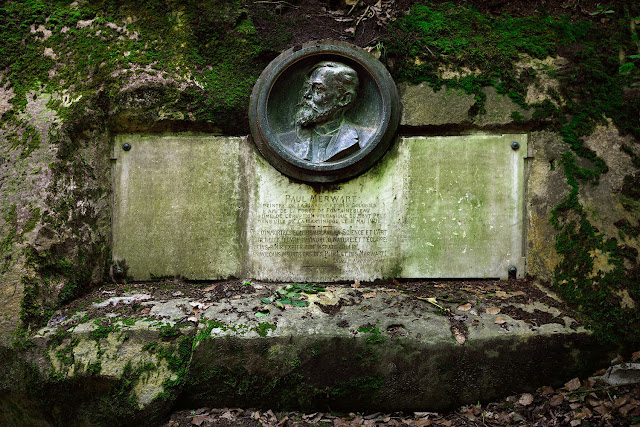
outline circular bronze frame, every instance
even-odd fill
[[[383,156],[394,138],[400,116],[400,103],[396,86],[388,71],[376,58],[361,48],[339,41],[318,41],[289,49],[281,54],[267,66],[254,86],[250,102],[249,115],[252,137],[261,154],[279,171],[297,180],[315,183],[329,183],[347,180],[367,170]],[[373,129],[367,144],[355,153],[336,161],[313,163],[295,156],[282,145],[279,135],[294,129],[293,117],[299,95],[299,90],[309,69],[321,61],[338,61],[356,69],[360,80],[360,90],[355,105],[346,113],[352,122]]]

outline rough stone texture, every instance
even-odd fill
[[[528,75],[534,74],[536,78],[528,87],[525,98],[525,102],[529,104],[538,104],[547,100],[557,106],[564,104],[564,100],[560,99],[560,85],[556,77],[568,64],[568,60],[560,56],[556,57],[549,57],[542,59],[533,58],[525,56],[515,64],[519,76],[525,71]]]
[[[399,85],[399,90],[403,107],[400,125],[412,126],[447,125],[465,123],[469,121],[469,110],[475,103],[474,96],[467,94],[463,90],[444,88],[436,92],[426,83],[414,85],[404,83]]]
[[[144,292],[130,293],[93,302],[92,307],[68,317],[58,316],[31,338],[32,347],[21,354],[10,352],[2,356],[14,368],[1,372],[0,406],[12,409],[4,414],[11,425],[18,415],[36,420],[44,414],[48,419],[76,423],[143,420],[148,423],[170,408],[178,398],[182,405],[232,405],[283,408],[351,410],[442,410],[504,395],[532,390],[543,384],[560,385],[566,378],[591,372],[595,364],[608,359],[588,332],[558,305],[541,300],[516,303],[518,293],[505,293],[500,299],[477,295],[469,308],[458,308],[458,304],[437,300],[443,311],[425,299],[417,299],[412,293],[388,288],[359,288],[330,286],[316,294],[303,294],[300,298],[309,305],[281,310],[271,305],[269,315],[259,318],[254,314],[265,306],[261,300],[277,292],[278,286],[253,283],[251,292],[212,302],[208,296],[157,299]],[[519,315],[490,314],[488,308],[536,313],[547,321],[535,325]],[[109,413],[113,398],[133,402],[128,413]],[[21,390],[9,384],[18,381],[28,390]],[[92,387],[92,393],[81,392]]]
[[[82,265],[82,278],[74,282],[74,289],[102,280],[106,253],[103,249],[109,237],[109,217],[110,169],[105,135],[89,128],[78,134],[72,132],[73,124],[64,128],[59,112],[50,107],[67,108],[77,101],[64,92],[51,94],[38,90],[27,93],[27,104],[16,120],[7,120],[0,129],[0,140],[3,145],[0,167],[0,203],[2,214],[0,225],[3,234],[0,294],[4,303],[0,319],[0,343],[9,342],[20,319],[26,281],[32,287],[40,287],[27,309],[42,314],[48,306],[56,305],[58,295],[73,278],[65,277],[62,265]],[[33,259],[39,259],[42,264],[34,265]]]
[[[489,126],[503,125],[526,120],[531,117],[531,112],[524,109],[514,102],[508,97],[497,92],[496,88],[492,87],[488,87],[482,90],[486,96],[486,100],[484,106],[485,112],[477,115],[473,119],[474,124],[482,127]],[[516,117],[520,117],[519,121]]]
[[[637,235],[634,237],[620,233],[620,228],[615,224],[621,221],[628,223],[630,228],[640,227],[639,211],[637,202],[623,194],[622,190],[625,178],[637,172],[638,168],[633,163],[631,155],[623,154],[623,146],[630,150],[636,155],[640,152],[633,138],[629,136],[620,136],[615,127],[611,126],[598,126],[592,134],[585,139],[585,145],[592,150],[605,161],[609,171],[602,175],[597,186],[587,186],[584,191],[580,193],[580,201],[588,214],[589,221],[604,235],[605,239],[614,238],[618,239],[628,248],[640,250],[640,240]],[[594,259],[593,275],[607,271],[612,268],[608,261],[608,257],[596,252]],[[633,302],[627,297],[623,304],[633,306],[640,301]]]
[[[278,172],[247,145],[247,139],[203,136],[144,136],[127,135],[117,137],[114,148],[116,182],[113,229],[113,258],[132,279],[145,280],[155,276],[178,276],[198,280],[241,276],[274,281],[306,281],[367,280],[397,277],[495,277],[506,278],[511,265],[518,269],[518,278],[525,273],[523,252],[524,157],[527,151],[527,135],[471,135],[456,137],[404,138],[371,170],[356,178],[336,186],[312,186],[295,182]],[[522,148],[513,151],[510,144],[517,140]],[[131,145],[131,151],[121,149],[124,142]]]
[[[554,269],[560,260],[553,244],[556,239],[556,232],[549,221],[552,209],[556,206],[567,196],[569,189],[560,162],[562,154],[566,151],[566,146],[557,134],[547,131],[539,131],[530,133],[529,146],[529,156],[527,160],[528,170],[526,203],[527,235],[526,261],[528,273],[541,279],[548,281],[552,281]]]
[[[621,363],[623,364],[616,365],[609,368],[603,377],[603,381],[610,385],[616,386],[640,383],[640,363]]]

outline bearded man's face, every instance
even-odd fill
[[[314,71],[308,80],[306,81],[301,93],[301,98],[296,116],[296,123],[303,127],[308,127],[317,124],[321,124],[334,118],[340,112],[343,107],[339,102],[339,93],[333,81],[333,76],[330,71],[322,68]]]

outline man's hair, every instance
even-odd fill
[[[355,100],[357,91],[359,85],[359,81],[357,73],[354,69],[340,62],[328,61],[324,61],[317,64],[309,71],[308,76],[312,75],[314,71],[325,68],[331,71],[339,90],[343,93],[347,93],[351,95],[349,103],[344,106],[345,108],[351,106]]]

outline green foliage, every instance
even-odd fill
[[[270,311],[270,304],[283,310],[287,304],[294,307],[306,307],[310,304],[308,301],[302,298],[302,294],[314,294],[325,291],[325,288],[320,285],[312,283],[305,284],[289,284],[282,288],[278,288],[271,296],[267,297],[261,298],[261,302],[266,305],[256,313],[256,317],[265,317]]]
[[[378,344],[386,342],[388,340],[383,336],[382,336],[381,332],[376,326],[368,324],[360,327],[356,330],[359,332],[368,334],[365,339],[366,342],[370,344]]]

